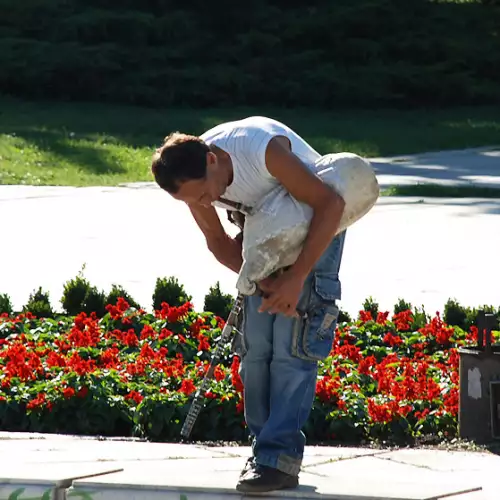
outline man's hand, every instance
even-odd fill
[[[293,270],[289,270],[275,278],[268,278],[259,283],[259,287],[266,293],[258,312],[263,312],[267,311],[272,314],[280,313],[290,317],[297,317],[296,308],[300,298],[305,279],[306,278],[293,272]]]

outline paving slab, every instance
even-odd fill
[[[125,468],[123,472],[74,481],[70,491],[75,493],[84,492],[90,493],[94,500],[137,499],[149,500],[183,498],[189,500],[222,498],[242,498],[235,490],[241,463],[240,459],[213,460],[212,467],[208,464],[201,468],[182,467],[183,463],[171,462],[160,470],[156,469],[150,464],[142,464],[129,468]],[[277,492],[260,496],[260,498],[300,498],[309,499],[324,498],[340,500],[356,499],[361,500],[429,500],[456,493],[481,490],[478,483],[462,481],[460,485],[443,478],[424,482],[411,479],[406,481],[394,480],[381,480],[381,476],[367,476],[361,466],[353,476],[347,478],[343,472],[322,476],[306,472],[300,474],[300,486],[296,490]],[[234,465],[230,464],[229,460],[234,460]],[[227,469],[221,467],[227,463]]]
[[[78,463],[143,461],[187,459],[211,459],[215,457],[229,457],[215,448],[207,448],[184,444],[97,440],[72,438],[64,440],[47,438],[48,439],[26,439],[0,440],[0,468],[9,464]]]
[[[41,463],[35,464],[23,464],[20,468],[18,464],[3,462],[0,468],[0,500],[62,500],[66,498],[66,489],[71,486],[72,482],[76,479],[117,472],[123,470],[120,468],[96,463],[84,464],[45,464]]]
[[[60,300],[65,282],[74,277],[85,263],[85,276],[97,287],[109,291],[113,283],[120,284],[146,309],[150,309],[156,278],[175,275],[192,296],[196,309],[203,309],[205,295],[218,280],[223,291],[234,295],[237,276],[218,262],[207,249],[205,241],[185,205],[174,200],[156,186],[140,186],[134,187],[96,188],[59,188],[51,188],[39,187],[30,189],[30,196],[19,186],[0,186],[0,222],[16,234],[11,244],[3,246],[0,262],[0,293],[9,293],[16,309],[22,308],[33,290],[41,286],[48,291],[55,310],[61,310]],[[384,310],[391,310],[400,297],[418,306],[424,305],[429,313],[441,310],[450,296],[469,306],[497,303],[500,266],[495,265],[500,238],[500,199],[453,199],[390,197],[380,199],[371,212],[348,230],[340,276],[342,284],[341,309],[356,315],[367,296],[373,296]],[[235,235],[238,229],[227,221],[225,212],[219,211],[223,225],[230,234]],[[35,188],[41,196],[35,197]]]
[[[22,440],[22,433],[4,433],[0,433],[0,500],[21,488],[25,488],[18,500],[84,498],[95,500],[164,499],[187,500],[233,498],[242,498],[235,489],[239,474],[250,452],[250,447],[219,447],[165,443],[149,443],[141,441],[43,434],[27,434]],[[417,456],[401,455],[400,460],[414,460],[415,464],[404,463],[392,459],[397,452],[364,448],[307,446],[301,478],[301,485],[297,490],[273,493],[260,498],[288,498],[354,500],[437,500],[445,496],[482,491],[486,479],[482,474],[465,475],[462,470],[433,470],[422,466]],[[463,454],[461,465],[464,469],[482,454]],[[463,497],[456,500],[493,500],[495,496],[480,498]],[[443,461],[449,455],[442,455]],[[494,495],[496,490],[488,490]]]
[[[500,456],[493,453],[485,452],[469,452],[440,450],[420,449],[400,449],[402,450],[388,451],[378,458],[385,460],[432,470],[446,472],[450,471],[474,473],[480,471],[482,475],[491,476],[495,476],[495,472],[500,470]]]
[[[445,186],[477,187],[500,188],[500,146],[483,147],[463,150],[451,150],[401,156],[373,158],[370,159],[375,169],[380,184],[382,188],[394,186],[422,184],[437,184]]]
[[[499,498],[498,489],[498,480],[497,475],[500,468],[500,456],[496,454],[488,452],[465,452],[438,450],[400,449],[402,450],[390,451],[378,456],[378,458],[406,465],[414,466],[438,472],[453,472],[471,478],[481,478],[483,490],[482,491],[483,498],[488,499],[495,500]]]

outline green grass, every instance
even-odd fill
[[[177,130],[198,134],[222,121],[236,119],[252,114],[266,115],[282,120],[306,138],[320,153],[350,151],[369,157],[404,154],[498,144],[500,135],[500,109],[491,107],[442,110],[397,111],[393,110],[365,111],[318,111],[303,109],[290,110],[264,109],[147,109],[134,107],[88,103],[44,102],[28,102],[0,98],[0,184],[69,185],[78,186],[101,185],[116,185],[123,182],[152,181],[149,168],[152,151],[170,131]]]
[[[475,186],[445,186],[433,184],[419,184],[415,185],[407,185],[395,186],[381,190],[381,196],[414,196],[440,198],[500,198],[500,189],[496,188],[492,188]]]

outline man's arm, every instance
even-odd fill
[[[296,304],[301,289],[306,278],[330,243],[337,232],[344,209],[345,203],[341,196],[311,172],[307,168],[298,157],[291,152],[289,141],[284,137],[274,137],[268,144],[266,152],[266,165],[269,171],[288,191],[294,198],[312,207],[313,214],[308,233],[301,252],[295,263],[282,279],[278,281],[275,293],[271,294],[262,304],[261,310],[287,313],[288,303],[294,311]],[[294,314],[289,309],[287,314]]]
[[[296,262],[292,267],[293,271],[305,279],[328,246],[335,235],[338,229],[345,205],[344,199],[329,186],[307,169],[300,159],[292,153],[287,139],[283,137],[276,137],[270,141],[266,153],[266,163],[269,171],[288,191],[294,198],[312,207],[314,213],[303,249]]]
[[[199,227],[205,236],[208,248],[219,262],[238,274],[242,265],[242,247],[240,242],[230,237],[225,231],[214,207],[205,207],[198,205],[189,205],[190,210]]]

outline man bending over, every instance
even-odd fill
[[[344,200],[309,169],[320,156],[309,144],[286,125],[270,118],[254,116],[240,120],[221,124],[209,130],[199,137],[176,132],[169,135],[153,156],[152,171],[158,185],[176,199],[185,202],[206,239],[208,248],[219,262],[238,274],[242,265],[241,239],[226,235],[214,206],[239,208],[245,213],[245,207],[251,207],[278,185],[282,184],[294,198],[313,207],[313,218],[301,253],[293,265],[277,277],[263,280],[259,285],[266,295],[246,296],[243,308],[243,348],[241,364],[241,376],[244,387],[245,419],[253,439],[252,454],[241,474],[237,487],[238,492],[256,493],[297,487],[306,439],[302,429],[309,417],[315,396],[318,362],[330,354],[338,316],[337,302],[341,297],[339,271],[346,232],[336,235],[344,208]],[[297,317],[297,308],[306,312],[305,316]]]

